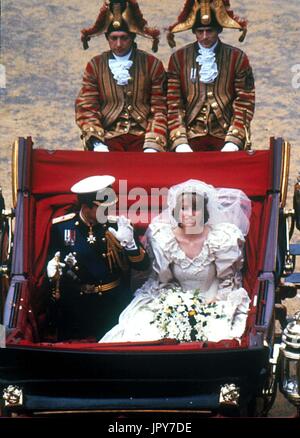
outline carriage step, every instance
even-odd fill
[[[215,392],[210,394],[194,395],[184,397],[156,398],[111,398],[103,399],[83,398],[71,398],[44,396],[28,395],[24,404],[24,408],[32,411],[51,410],[94,410],[131,410],[133,411],[137,409],[148,410],[158,409],[159,410],[167,409],[174,410],[188,410],[190,411],[202,409],[212,410],[219,408],[219,393]]]

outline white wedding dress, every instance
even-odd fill
[[[155,223],[149,226],[148,233],[149,251],[153,258],[153,271],[150,277],[142,287],[135,292],[134,299],[120,315],[119,323],[110,330],[99,342],[110,342],[147,341],[158,340],[165,337],[159,327],[153,322],[159,308],[159,297],[162,292],[172,294],[170,287],[175,284],[180,286],[182,295],[199,289],[199,297],[206,302],[217,302],[227,313],[227,318],[218,319],[207,317],[205,332],[206,340],[218,342],[223,339],[240,338],[245,330],[247,316],[250,300],[246,290],[241,287],[241,270],[243,263],[243,253],[244,237],[241,231],[235,225],[228,223],[221,223],[210,228],[207,238],[200,253],[192,259],[187,257],[176,240],[170,224]]]

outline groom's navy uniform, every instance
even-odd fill
[[[135,236],[136,249],[130,250],[124,249],[108,230],[109,227],[117,228],[116,221],[110,220],[104,224],[98,223],[91,227],[85,224],[78,213],[72,213],[55,219],[52,224],[49,251],[49,260],[55,256],[56,252],[60,251],[60,262],[65,263],[65,257],[71,253],[76,258],[76,264],[70,268],[67,263],[62,269],[62,274],[59,280],[50,280],[53,294],[55,294],[55,289],[59,288],[59,296],[55,303],[58,334],[59,340],[93,337],[100,338],[112,327],[116,324],[120,313],[132,298],[130,290],[130,269],[143,270],[147,269],[149,265],[149,257]]]

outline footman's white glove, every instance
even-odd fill
[[[120,216],[117,221],[118,227],[117,231],[114,228],[110,227],[108,229],[120,243],[122,247],[123,247],[130,250],[138,249],[137,248],[134,238],[134,234],[132,225],[130,223],[129,219],[128,219],[124,216]]]
[[[147,148],[143,150],[145,151],[143,152],[148,153],[159,152],[155,149],[153,148]]]
[[[95,142],[94,143],[94,152],[109,152],[108,146],[103,143],[99,141]]]
[[[60,260],[60,251],[56,252],[54,257],[48,262],[47,267],[47,274],[50,279],[54,278],[57,274],[62,275],[62,268],[65,267],[65,263],[61,263]]]
[[[225,143],[225,144],[221,150],[223,152],[230,152],[237,151],[239,150],[238,146],[231,142],[229,142]]]
[[[193,152],[192,148],[187,144],[181,144],[176,147],[175,152],[180,152],[178,153],[185,152]]]

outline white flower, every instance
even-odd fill
[[[180,304],[177,308],[177,311],[180,313],[182,313],[186,311],[186,310],[185,306],[181,305]]]
[[[173,295],[171,294],[166,297],[166,303],[171,306],[174,305],[172,306],[180,305],[182,302],[182,298],[180,296],[176,295]]]
[[[193,340],[207,341],[206,329],[208,325],[206,321],[214,319],[218,321],[218,325],[223,324],[227,318],[225,314],[225,308],[224,304],[218,303],[213,303],[207,304],[203,302],[199,296],[199,290],[184,291],[178,286],[172,287],[161,289],[161,295],[154,300],[150,306],[154,314],[153,322],[160,331],[163,337],[175,338],[180,341],[195,341]]]

